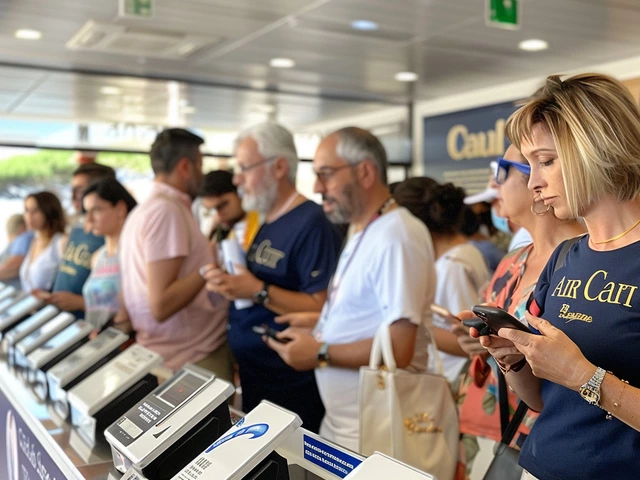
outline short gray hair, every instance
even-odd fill
[[[364,160],[371,160],[379,174],[381,180],[386,186],[387,182],[387,157],[385,149],[379,139],[369,131],[356,127],[346,127],[333,132],[338,136],[338,140],[336,150],[336,154],[350,164],[355,165]]]
[[[294,186],[296,182],[297,167],[299,160],[296,149],[293,136],[291,132],[282,126],[274,122],[265,122],[246,129],[239,134],[235,141],[235,148],[246,138],[251,138],[257,143],[258,151],[263,158],[284,157],[287,161],[289,168],[288,179]]]

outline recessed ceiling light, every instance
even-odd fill
[[[547,49],[549,46],[548,42],[540,39],[529,39],[520,42],[518,46],[521,50],[530,51],[539,51]]]
[[[252,110],[257,112],[264,113],[272,113],[276,111],[276,109],[275,105],[269,104],[257,104],[253,105]]]
[[[370,31],[377,30],[379,25],[375,22],[367,20],[356,20],[350,23],[353,29],[365,31]]]
[[[15,37],[19,39],[32,40],[37,40],[41,39],[42,35],[40,31],[28,29],[20,29],[15,32]]]
[[[395,80],[402,82],[413,82],[417,80],[418,79],[418,75],[414,72],[404,71],[406,72],[399,72],[395,74]]]
[[[100,88],[100,93],[104,95],[119,95],[121,92],[120,88],[112,86],[104,86]]]
[[[295,66],[295,61],[291,59],[287,58],[274,58],[270,60],[270,64],[272,67],[279,68],[291,68]]]

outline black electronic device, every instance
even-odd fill
[[[278,330],[271,328],[264,324],[260,326],[253,326],[252,331],[262,336],[267,336],[280,343],[287,343],[291,340],[288,338],[281,338],[277,337],[277,334],[280,333]]]
[[[497,335],[497,332],[502,328],[507,328],[516,329],[528,333],[533,333],[527,326],[501,308],[484,305],[477,305],[472,308],[473,313],[489,328],[489,332],[485,334]]]

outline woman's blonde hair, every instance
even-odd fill
[[[505,129],[506,136],[520,150],[522,140],[532,141],[532,128],[538,123],[544,123],[549,129],[553,137],[561,164],[568,205],[571,215],[575,217],[582,216],[591,204],[608,195],[615,195],[618,201],[623,202],[636,198],[640,192],[640,111],[629,91],[619,81],[604,75],[588,73],[571,77],[563,81],[559,76],[549,76],[543,87],[525,104],[508,119]]]

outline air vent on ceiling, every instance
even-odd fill
[[[156,57],[174,59],[186,58],[204,46],[209,46],[221,42],[221,37],[206,37],[177,32],[169,32],[155,29],[131,27],[89,20],[67,43],[66,47],[70,49],[148,57]]]

